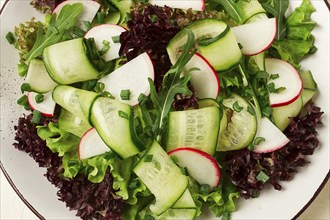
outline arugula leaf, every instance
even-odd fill
[[[192,50],[194,43],[194,34],[190,30],[186,29],[187,37],[187,42],[184,47],[182,52],[179,57],[177,61],[170,69],[165,75],[162,84],[162,89],[158,95],[153,81],[149,78],[150,90],[150,97],[155,109],[156,113],[156,118],[152,124],[152,132],[157,136],[157,140],[161,139],[160,138],[160,132],[164,122],[164,120],[167,116],[170,110],[176,94],[180,93],[182,94],[189,95],[192,93],[189,89],[187,85],[191,77],[189,74],[185,74],[182,78],[181,74],[184,70],[185,66],[197,50]],[[149,117],[150,119],[153,117]]]
[[[264,9],[269,13],[276,17],[277,21],[277,30],[276,39],[279,40],[283,39],[285,37],[286,33],[285,16],[285,12],[287,11],[289,4],[289,0],[265,0],[260,2]]]
[[[50,19],[48,28],[45,34],[42,28],[38,28],[37,34],[36,41],[32,48],[28,53],[23,56],[23,58],[29,61],[36,57],[42,55],[44,49],[49,46],[56,43],[60,42],[63,38],[63,36],[67,30],[71,29],[77,22],[80,15],[83,9],[82,3],[77,3],[70,5],[65,5],[60,12],[56,19],[56,13],[53,14]]]
[[[212,0],[215,2],[219,3],[223,6],[225,10],[229,15],[237,24],[241,24],[244,22],[243,7],[243,1],[241,0]]]

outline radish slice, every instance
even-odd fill
[[[53,116],[56,104],[54,100],[52,98],[52,91],[44,94],[43,95],[43,101],[39,103],[36,102],[36,96],[40,93],[32,92],[27,92],[28,102],[32,110],[36,110],[40,112],[45,116],[49,116],[47,117]]]
[[[214,158],[208,154],[200,150],[193,148],[178,148],[168,153],[170,156],[174,156],[178,161],[178,165],[183,168],[187,168],[189,175],[193,177],[199,184],[208,184],[212,188],[217,187],[219,183],[220,179],[220,169],[218,164]]]
[[[256,136],[255,135],[256,138],[260,137],[265,139],[266,140],[260,142],[259,144],[254,146],[254,152],[259,153],[265,153],[272,152],[281,148],[285,146],[289,141],[289,140],[282,132],[282,131],[277,128],[268,118],[264,117],[259,120],[258,125],[258,130]]]
[[[196,93],[196,96],[200,98],[200,99],[207,98],[211,98],[216,99],[220,90],[220,84],[217,73],[214,69],[209,63],[201,54],[197,53],[195,53],[195,54],[191,59],[186,65],[186,69],[188,70],[191,68],[197,68],[200,70],[193,71],[189,73],[192,75],[191,81],[191,85],[192,84]]]
[[[150,92],[150,87],[149,83],[148,78],[154,79],[154,70],[152,61],[147,53],[144,53],[140,55],[117,69],[110,74],[99,80],[101,82],[105,84],[105,90],[115,97],[115,99],[132,106],[136,105],[139,103],[138,99],[141,93],[148,96]],[[129,100],[122,100],[121,93],[124,90],[129,90],[130,93]]]
[[[287,62],[279,59],[271,58],[266,58],[265,63],[266,71],[270,74],[278,74],[279,76],[278,78],[270,80],[268,83],[274,83],[276,88],[284,87],[286,89],[278,93],[270,93],[269,96],[271,107],[275,107],[287,105],[295,101],[300,95],[303,87],[301,78],[299,74],[293,66]]]
[[[80,141],[78,151],[79,159],[84,159],[92,157],[111,151],[109,147],[106,145],[97,132],[95,128],[91,128],[83,135]]]
[[[82,27],[82,23],[80,22],[85,21],[92,22],[98,11],[100,7],[100,5],[98,2],[90,0],[67,0],[69,1],[65,1],[60,4],[54,9],[53,13],[55,13],[58,15],[61,10],[65,5],[70,4],[79,3],[83,4],[83,10],[79,18],[79,22],[78,22],[77,26],[81,28]]]
[[[155,5],[162,7],[164,6],[168,6],[172,8],[177,8],[186,10],[191,8],[193,10],[199,11],[203,11],[205,7],[205,1],[203,0],[193,0],[195,1],[187,0],[170,0],[172,1],[166,0],[149,0],[149,3]]]
[[[88,38],[94,38],[97,50],[101,50],[104,46],[103,42],[104,40],[108,42],[109,42],[110,49],[102,56],[105,61],[109,61],[115,59],[117,59],[119,56],[120,43],[119,42],[115,43],[112,38],[115,37],[119,36],[122,32],[126,31],[126,29],[118,25],[110,24],[102,24],[104,25],[99,25],[94,27],[87,32],[85,36],[86,40]]]
[[[271,45],[275,38],[277,29],[276,20],[275,18],[267,18],[267,19],[254,22],[233,27],[232,28],[234,34],[238,43],[242,45],[242,49],[241,50],[244,55],[252,56],[260,53],[268,49]]]

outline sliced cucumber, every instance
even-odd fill
[[[310,70],[306,71],[301,71],[299,72],[301,79],[303,83],[303,88],[306,89],[311,89],[315,90],[317,89],[317,85]]]
[[[93,103],[100,95],[97,93],[85,90],[75,88],[70,86],[64,85],[58,85],[58,86],[54,88],[52,95],[54,101],[59,105],[67,110],[86,123],[90,125],[91,125],[89,119],[91,112],[91,108]]]
[[[220,121],[219,129],[218,140],[217,147],[216,151],[222,151],[221,142],[221,137],[224,131],[226,131],[227,127],[228,121],[227,115],[230,110],[226,109],[228,110],[223,109],[223,113]]]
[[[50,91],[56,87],[57,83],[52,80],[49,75],[42,60],[34,59],[30,62],[25,82],[30,84],[32,91],[40,93],[45,93]]]
[[[98,97],[93,104],[90,118],[92,123],[103,140],[108,146],[122,158],[125,159],[134,155],[138,154],[142,148],[142,145],[136,136],[133,126],[133,113],[131,107],[128,105],[107,97]]]
[[[206,152],[211,155],[214,155],[217,143],[219,129],[220,115],[220,111],[218,107],[211,106],[213,107],[206,107],[204,108],[191,110],[170,112],[169,116],[168,129],[166,144],[166,148],[167,152],[171,151],[177,148],[184,147],[189,147],[198,149]]]
[[[217,149],[220,151],[224,151],[237,150],[248,146],[253,140],[257,131],[257,119],[255,115],[251,114],[248,110],[253,108],[252,107],[249,102],[244,98],[236,94],[232,94],[232,96],[223,100],[223,105],[229,109],[229,111],[227,110],[228,123],[225,129],[222,130],[219,138],[218,145]]]
[[[298,116],[303,106],[303,100],[301,96],[299,98],[290,104],[284,106],[276,107],[273,108],[272,115],[274,120],[274,124],[282,131],[290,124],[290,117],[294,117]]]
[[[186,190],[182,196],[180,198],[172,207],[172,208],[179,209],[192,209],[196,208],[196,206],[189,190],[187,188]]]
[[[191,30],[194,33],[196,42],[195,43],[196,47],[203,57],[213,66],[215,70],[220,71],[224,71],[230,69],[235,66],[241,61],[242,55],[240,49],[238,45],[235,37],[232,31],[227,24],[222,21],[215,19],[208,18],[193,22],[188,26],[186,28]],[[169,55],[171,62],[174,63],[177,59],[180,51],[185,43],[187,39],[187,35],[185,30],[182,30],[174,36],[167,46],[167,51]]]
[[[303,89],[301,95],[303,103],[302,105],[305,106],[305,104],[313,98],[317,92],[317,90],[309,89]]]
[[[93,128],[91,126],[82,120],[78,117],[75,116],[75,115],[63,108],[62,108],[57,122],[58,124],[58,128],[62,130],[66,131],[75,135],[79,137],[81,137],[91,128]]]
[[[259,2],[258,0],[251,0],[249,1],[242,1],[243,7],[242,6],[243,18],[243,23],[246,23],[246,21],[253,17],[254,17],[259,14],[265,14],[265,12],[266,12],[262,6]]]
[[[209,98],[205,98],[200,100],[199,99],[198,104],[199,108],[212,107],[212,106],[216,107],[220,107],[216,100],[214,99]]]
[[[160,215],[173,206],[177,202],[187,189],[188,183],[188,178],[182,174],[180,169],[167,154],[159,144],[155,141],[140,160],[133,170],[135,173],[154,195],[156,199],[156,203],[150,206],[150,210],[156,215]]]
[[[44,49],[43,56],[45,65],[50,77],[59,84],[70,84],[99,78],[99,73],[90,62],[86,54],[86,47],[83,38],[78,38],[73,40],[65,41],[60,43],[54,44]]]

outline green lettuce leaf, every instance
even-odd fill
[[[316,11],[309,0],[303,0],[302,4],[293,11],[287,18],[285,23],[287,27],[287,33],[285,38],[281,40],[275,40],[272,45],[272,48],[276,50],[278,54],[283,60],[287,61],[297,68],[300,68],[300,63],[303,58],[307,55],[315,51],[314,41],[314,37],[311,32],[315,28],[316,24],[315,22],[311,20],[311,14]]]

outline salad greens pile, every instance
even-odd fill
[[[166,135],[169,115],[171,111],[195,108],[198,101],[191,86],[192,72],[199,69],[194,68],[185,70],[186,65],[198,50],[197,42],[202,43],[187,26],[197,20],[208,18],[221,19],[232,27],[245,24],[251,16],[244,9],[254,0],[205,0],[205,11],[198,12],[152,6],[145,0],[136,1],[100,0],[101,7],[92,22],[84,22],[85,28],[78,30],[77,23],[83,10],[83,3],[66,4],[59,14],[47,14],[44,22],[31,20],[16,27],[14,33],[15,41],[11,42],[19,50],[20,56],[18,70],[19,76],[26,77],[31,60],[38,58],[42,60],[44,49],[52,45],[81,37],[92,27],[104,23],[112,23],[129,28],[120,36],[121,50],[121,57],[111,61],[105,61],[102,57],[103,53],[111,48],[104,44],[104,51],[97,50],[93,39],[85,40],[87,55],[94,67],[100,71],[100,77],[108,74],[144,52],[148,52],[155,67],[160,66],[162,70],[160,83],[149,79],[150,96],[140,95],[139,100],[140,104],[134,108],[134,128],[145,149],[138,154],[128,158],[121,158],[114,150],[86,159],[80,159],[78,149],[81,137],[59,127],[56,120],[59,115],[51,116],[56,119],[43,124],[37,110],[33,110],[35,116],[33,120],[38,135],[52,152],[57,154],[61,159],[61,178],[70,181],[80,175],[85,176],[90,183],[97,184],[103,183],[109,169],[113,180],[112,181],[113,194],[119,197],[124,205],[121,218],[126,219],[153,219],[158,218],[146,209],[154,200],[154,196],[145,183],[132,171],[154,140],[162,143]],[[218,186],[214,188],[198,182],[182,170],[189,180],[188,188],[196,207],[196,216],[202,215],[202,206],[208,206],[215,216],[230,220],[230,213],[235,212],[235,199],[242,196],[246,198],[255,197],[255,190],[260,191],[262,187],[270,179],[273,185],[277,185],[270,170],[261,170],[253,166],[253,182],[259,183],[243,186],[239,184],[248,181],[242,179],[235,170],[235,158],[252,153],[255,146],[265,140],[257,136],[247,147],[243,153],[218,152],[214,155],[221,170],[221,177]],[[316,52],[312,31],[317,24],[310,17],[315,10],[309,0],[303,0],[301,6],[297,8],[287,17],[285,16],[289,5],[289,0],[259,0],[260,6],[267,16],[277,18],[277,31],[275,39],[265,53],[266,57],[278,58],[290,63],[302,73],[300,61],[307,56]],[[224,100],[235,92],[249,101],[248,112],[259,117],[272,118],[272,107],[269,102],[269,93],[279,93],[286,88],[277,88],[267,83],[267,79],[279,77],[260,68],[254,57],[244,56],[235,67],[217,73],[220,83],[220,93],[215,100],[221,107]],[[187,37],[176,62],[171,63],[166,53],[166,46],[174,35],[183,30]],[[104,91],[104,85],[93,79],[88,81],[73,83],[73,87],[90,91],[104,97],[113,97],[110,93]],[[50,13],[60,1],[33,0],[32,5],[43,12]],[[231,113],[224,108],[220,111],[223,117],[240,111],[244,108],[235,102]],[[24,93],[18,103],[29,109],[27,98]],[[161,41],[163,32],[171,32],[171,39]],[[21,89],[23,93],[33,91],[26,83]],[[158,30],[141,34],[140,28],[147,30]],[[242,191],[248,192],[253,189],[249,195],[243,195]],[[204,40],[208,44],[216,38]],[[150,20],[144,22],[144,16]],[[105,210],[93,210],[100,213]],[[153,9],[156,14],[149,14]],[[166,45],[158,48],[157,45]],[[149,39],[148,34],[153,35]]]

